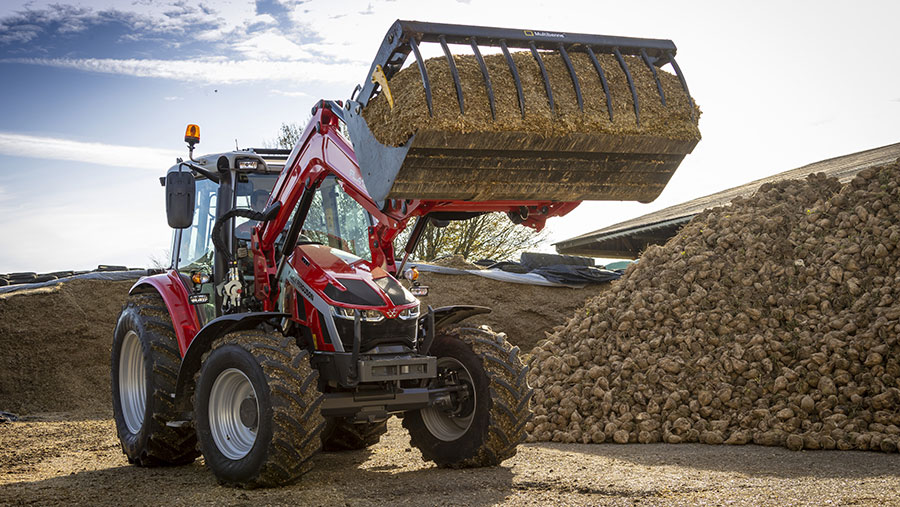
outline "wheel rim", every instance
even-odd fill
[[[146,374],[143,350],[140,339],[135,331],[131,330],[125,334],[120,352],[119,369],[119,391],[123,417],[128,430],[133,434],[137,434],[141,429],[144,418],[146,406]]]
[[[433,436],[443,441],[453,441],[463,436],[471,425],[475,415],[475,408],[471,409],[468,413],[460,416],[452,414],[446,410],[435,407],[427,407],[420,411],[424,424]],[[461,384],[468,384],[474,408],[478,402],[474,387],[472,376],[462,363],[451,357],[442,357],[437,360],[437,369],[455,370]]]
[[[219,374],[212,387],[209,400],[209,418],[211,434],[218,449],[227,458],[237,460],[246,456],[253,447],[257,434],[259,411],[256,393],[248,377],[240,370],[230,367]]]

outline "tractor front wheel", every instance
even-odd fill
[[[293,338],[256,330],[228,333],[214,343],[210,351],[203,356],[201,368],[197,375],[194,402],[195,422],[201,449],[207,465],[222,484],[249,488],[287,485],[294,482],[311,467],[310,459],[322,446],[321,435],[325,422],[320,413],[320,405],[323,397],[317,386],[318,371],[311,367],[307,352],[298,348]]]
[[[418,448],[426,460],[434,461],[437,465],[455,468],[493,466],[515,455],[517,446],[525,439],[525,425],[531,419],[530,400],[532,393],[526,379],[528,369],[518,357],[519,348],[510,346],[503,334],[494,333],[487,327],[475,328],[464,327],[436,336],[429,353],[437,357],[438,377],[432,381],[431,387],[447,389],[450,395],[433,406],[405,414],[403,425],[409,432],[412,445]]]

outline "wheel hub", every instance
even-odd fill
[[[426,427],[433,436],[444,441],[453,441],[463,436],[471,425],[474,418],[477,399],[474,389],[474,383],[471,375],[462,363],[452,357],[442,357],[437,360],[437,366],[440,373],[436,387],[457,387],[458,389],[442,399],[433,406],[424,408],[420,412],[421,416]]]
[[[461,390],[451,395],[453,403],[450,409],[450,413],[456,417],[467,417],[473,413],[475,408],[474,397],[472,394],[474,391],[474,386],[469,382],[463,380],[460,384]]]
[[[142,428],[146,406],[146,374],[143,349],[140,339],[135,331],[129,330],[123,338],[119,359],[119,393],[123,419],[129,432],[136,435]]]
[[[256,440],[259,411],[256,393],[248,377],[240,369],[230,368],[220,373],[214,382],[210,392],[208,410],[210,432],[217,448],[224,456],[232,460],[239,460],[249,454]]]
[[[247,397],[241,402],[239,412],[241,423],[245,426],[255,430],[258,422],[258,415],[256,401],[254,398]]]

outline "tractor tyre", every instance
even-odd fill
[[[311,458],[322,448],[321,433],[326,424],[319,410],[323,397],[317,387],[318,371],[311,367],[307,351],[300,349],[292,338],[257,330],[246,330],[227,334],[213,343],[211,350],[203,356],[200,370],[195,377],[196,387],[194,398],[195,427],[206,463],[221,484],[248,488],[290,485],[311,468]]]
[[[387,432],[387,421],[372,423],[354,423],[344,417],[326,418],[326,425],[322,434],[323,450],[328,452],[364,449],[378,443],[383,435]]]
[[[466,386],[450,403],[428,407],[405,415],[402,425],[409,431],[411,444],[420,450],[424,459],[435,462],[438,466],[455,468],[493,466],[515,455],[519,444],[525,440],[525,425],[531,418],[530,400],[533,393],[526,380],[528,369],[519,358],[519,349],[510,345],[503,334],[495,333],[485,326],[478,328],[462,327],[437,335],[428,354],[437,357],[438,378],[431,381],[433,387]]]
[[[154,292],[134,294],[130,296],[118,319],[111,351],[111,388],[115,423],[121,446],[130,463],[143,466],[179,465],[193,462],[199,453],[196,449],[196,434],[191,426],[170,427],[166,424],[182,418],[175,407],[173,397],[181,359],[175,334],[168,311],[160,295]]]

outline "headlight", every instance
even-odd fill
[[[250,160],[244,159],[246,160],[238,160],[238,169],[245,170],[253,170],[257,169],[258,165],[258,161],[250,159]]]
[[[373,322],[377,322],[382,320],[386,317],[379,311],[375,310],[358,310],[360,313],[360,317],[362,321]],[[355,320],[355,315],[356,309],[342,307],[332,306],[332,312],[334,316],[349,320]]]
[[[403,310],[399,315],[400,318],[406,320],[415,319],[419,317],[420,313],[420,309],[418,305],[415,307]]]

